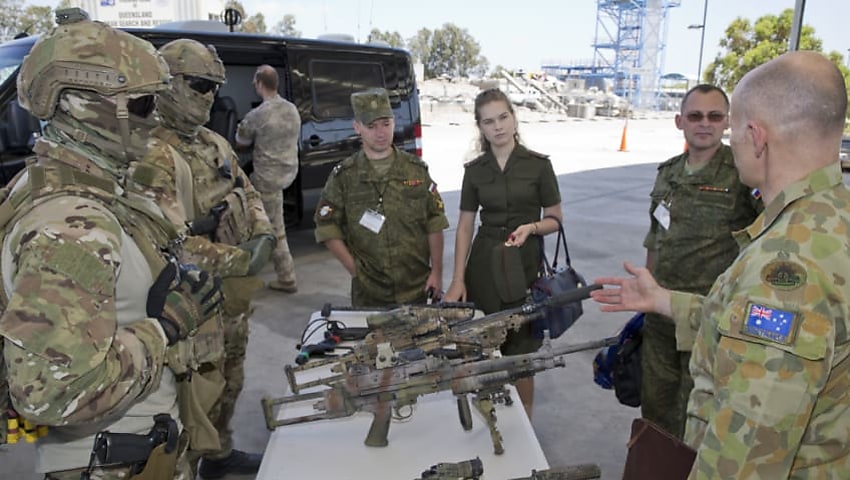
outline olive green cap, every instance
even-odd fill
[[[351,94],[351,103],[355,118],[362,124],[367,125],[381,118],[393,118],[393,113],[387,91],[382,88],[377,88]]]

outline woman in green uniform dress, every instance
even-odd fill
[[[496,88],[480,92],[475,101],[475,118],[480,134],[480,155],[465,165],[456,238],[453,278],[444,301],[470,301],[487,314],[521,305],[526,299],[522,288],[519,295],[497,288],[496,282],[520,279],[527,289],[536,279],[540,260],[540,242],[538,237],[557,231],[558,223],[545,215],[562,219],[558,183],[548,156],[531,151],[520,144],[517,129],[517,120],[513,107],[505,94]],[[537,351],[542,341],[532,338],[530,324],[516,332],[510,331],[500,351],[507,356]],[[496,271],[493,260],[494,250],[501,248],[518,248],[523,272]],[[516,386],[529,418],[533,402],[533,376],[516,382]],[[474,221],[480,207],[481,224],[473,242]]]

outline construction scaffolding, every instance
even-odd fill
[[[594,64],[604,67],[604,73],[611,76],[615,94],[629,98],[633,107],[657,109],[660,92],[659,79],[663,73],[664,53],[666,42],[668,9],[681,6],[681,0],[598,0],[596,31],[594,46]]]
[[[668,14],[669,9],[681,6],[681,0],[597,0],[597,13],[593,60],[588,64],[552,64],[542,66],[543,71],[560,77],[577,76],[595,85],[605,82],[614,94],[628,98],[635,108],[658,109],[661,94],[660,79],[663,73]]]

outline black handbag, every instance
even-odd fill
[[[551,297],[582,287],[586,286],[586,281],[571,265],[565,234],[561,223],[555,216],[546,216],[558,222],[559,230],[554,259],[551,265],[546,257],[544,248],[543,237],[539,237],[541,245],[541,256],[539,278],[531,285],[531,295],[534,302],[539,303]],[[543,307],[542,317],[532,322],[532,333],[535,338],[540,339],[544,338],[544,331],[548,329],[550,338],[557,338],[570,328],[583,313],[581,300],[564,305]],[[565,262],[562,267],[558,267],[559,255],[563,246]]]

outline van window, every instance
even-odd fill
[[[313,101],[313,112],[317,119],[351,118],[353,113],[350,103],[350,95],[355,92],[371,88],[385,88],[383,68],[380,63],[315,60],[310,63],[310,72]]]

